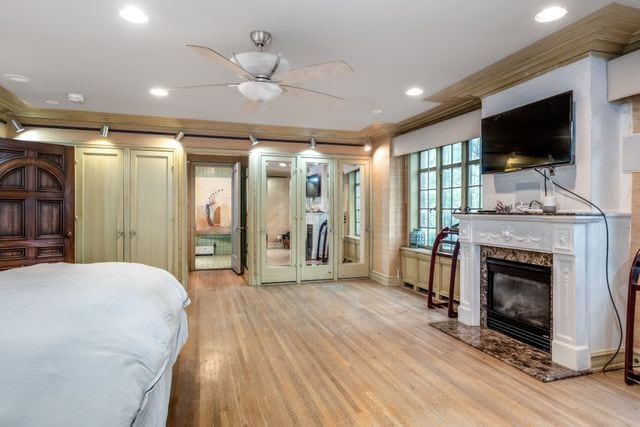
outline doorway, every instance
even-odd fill
[[[191,254],[189,263],[190,271],[232,269],[239,274],[243,272],[246,250],[246,239],[244,234],[246,219],[245,183],[244,177],[246,169],[240,162],[227,163],[199,157],[197,160],[189,159],[190,200],[189,207],[191,228],[190,239]]]

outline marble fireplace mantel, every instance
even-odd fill
[[[592,369],[591,360],[592,354],[602,350],[591,348],[591,343],[602,341],[601,337],[593,338],[593,333],[602,330],[604,334],[616,328],[615,324],[605,328],[600,327],[603,321],[602,314],[588,308],[594,288],[601,292],[606,292],[606,286],[589,286],[589,280],[605,281],[603,220],[601,216],[590,214],[566,215],[537,215],[455,214],[459,220],[460,260],[461,267],[459,321],[470,326],[480,326],[481,304],[480,294],[481,284],[481,261],[480,250],[482,246],[498,247],[548,253],[553,255],[553,303],[552,358],[553,362],[577,371]],[[600,301],[603,295],[599,295],[594,301]]]

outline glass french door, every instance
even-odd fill
[[[262,205],[260,210],[262,217],[259,237],[261,250],[261,265],[262,275],[261,279],[263,283],[286,282],[298,281],[297,250],[297,219],[298,215],[297,204],[297,187],[296,158],[283,156],[265,156],[261,158],[260,176]]]
[[[333,246],[334,222],[333,197],[334,191],[333,184],[333,161],[329,159],[311,158],[301,158],[299,163],[298,200],[298,233],[300,244],[298,248],[298,255],[300,270],[300,280],[329,280],[334,278],[334,266],[335,250]]]
[[[355,160],[340,160],[338,164],[337,179],[337,190],[339,219],[337,227],[338,237],[337,253],[339,257],[338,272],[338,278],[369,277],[369,234],[368,189],[369,175],[368,162]]]

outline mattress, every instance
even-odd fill
[[[190,302],[181,284],[166,271],[138,264],[101,263],[97,264],[45,264],[0,272],[0,425],[23,426],[141,426],[164,425],[171,381],[171,368],[186,338],[187,330],[184,309]]]

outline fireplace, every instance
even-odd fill
[[[545,351],[550,353],[551,341],[551,299],[552,293],[551,284],[552,272],[550,267],[530,264],[501,259],[486,258],[487,274],[487,291],[486,322],[488,328],[496,330]]]

